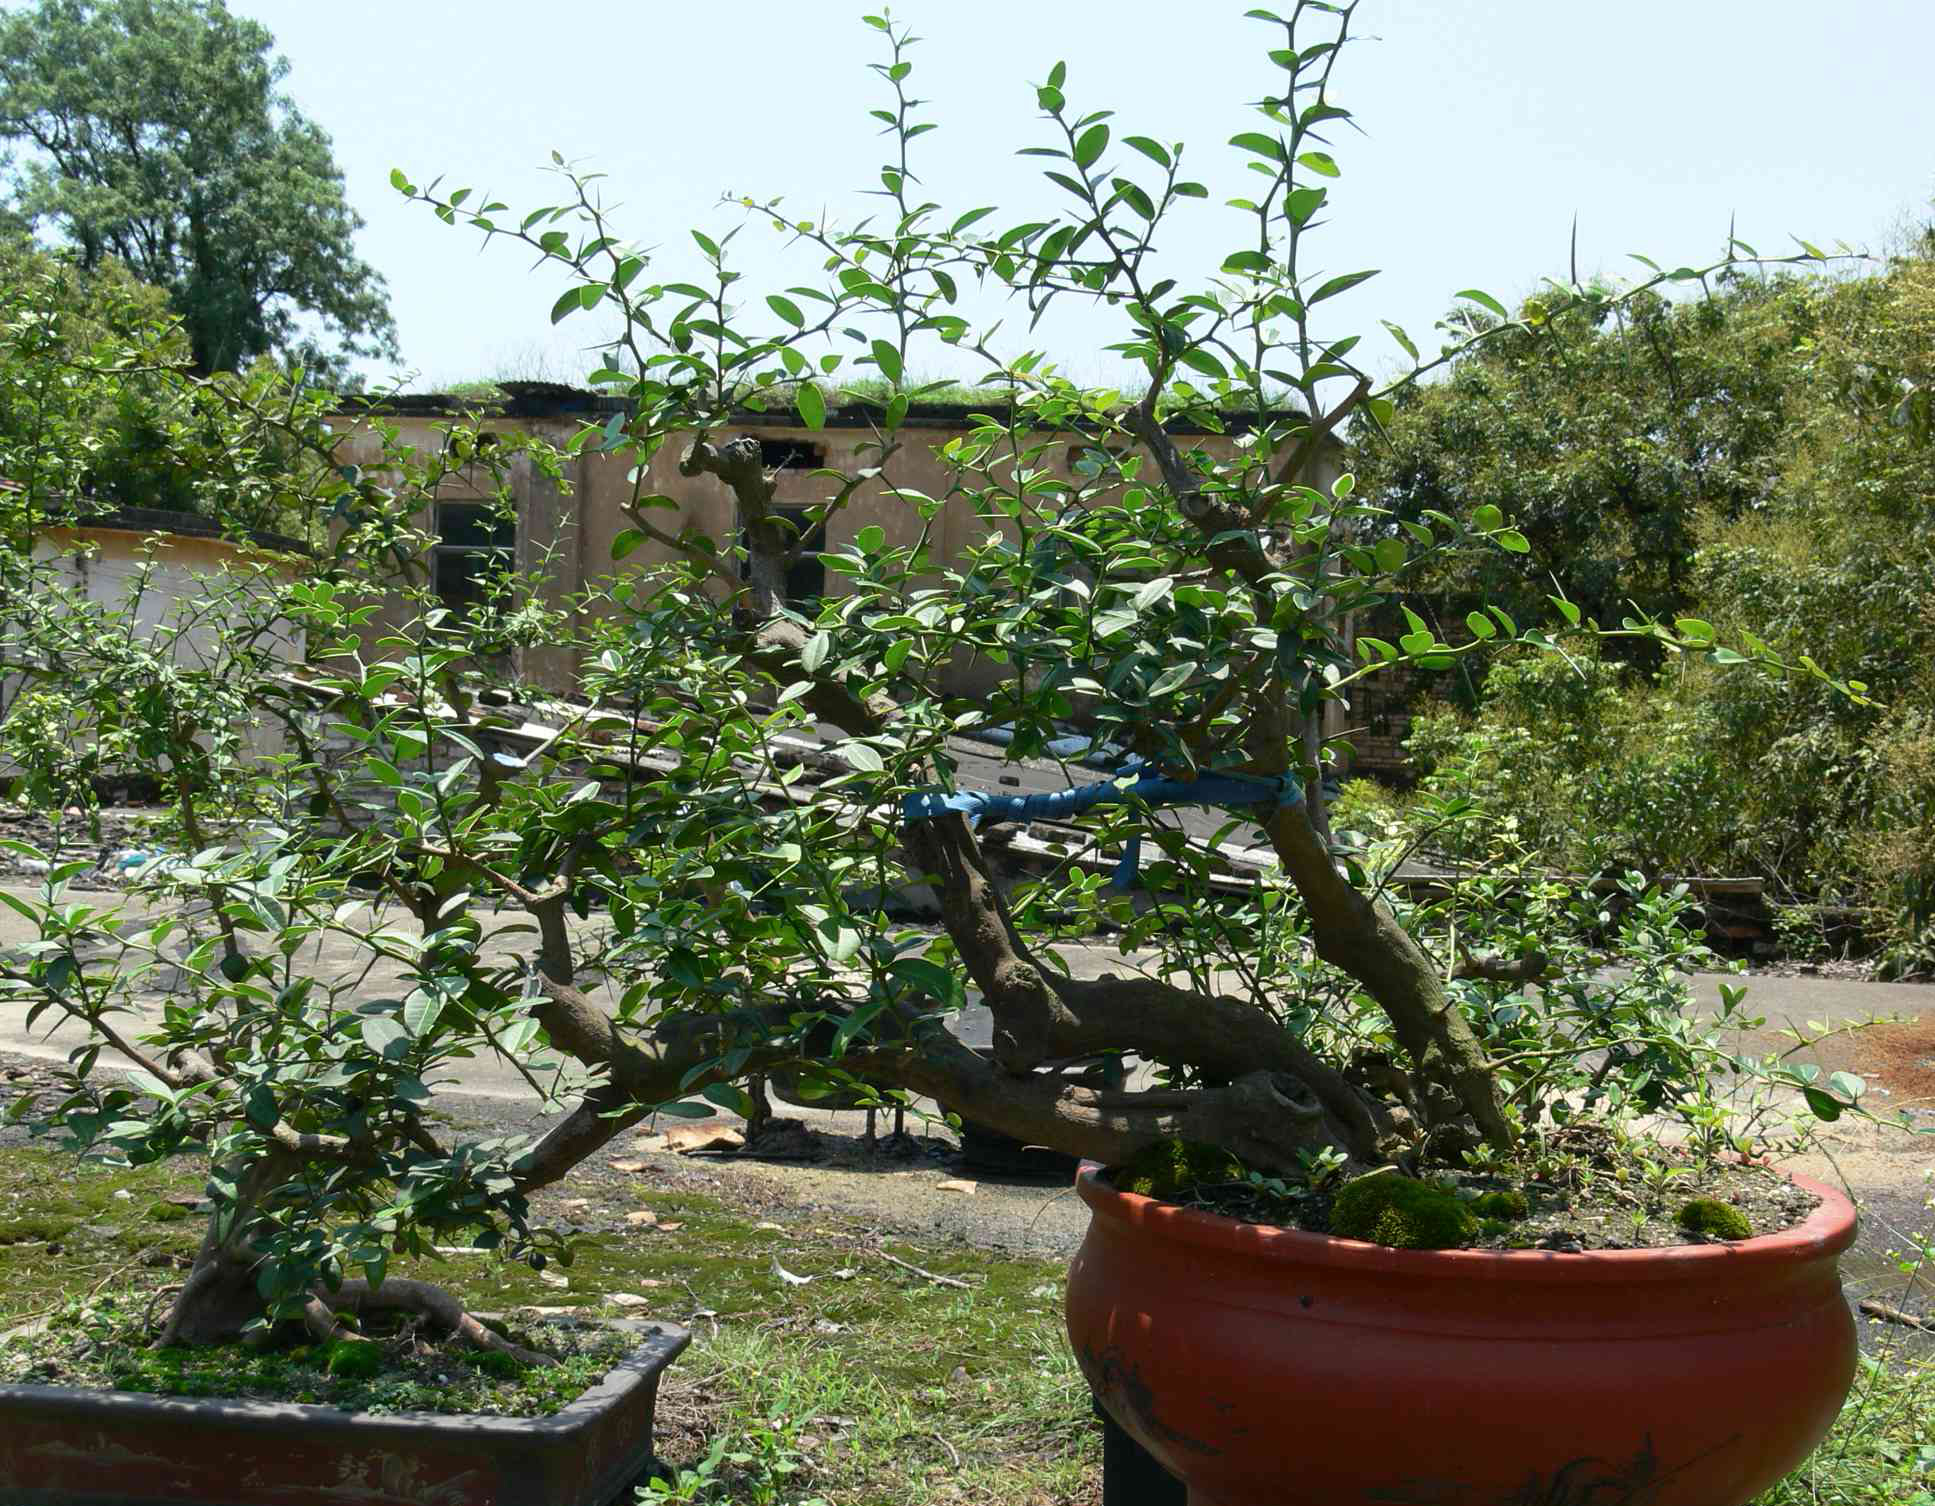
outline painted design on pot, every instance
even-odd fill
[[[319,1499],[358,1503],[408,1502],[412,1506],[462,1506],[479,1477],[473,1470],[439,1481],[420,1481],[421,1461],[385,1452],[358,1459],[346,1459],[340,1462],[337,1484],[317,1488],[314,1493]]]
[[[1097,1352],[1084,1347],[1078,1354],[1078,1363],[1093,1391],[1111,1412],[1131,1414],[1146,1434],[1203,1456],[1216,1456],[1221,1450],[1207,1443],[1179,1432],[1156,1416],[1153,1389],[1142,1379],[1136,1364],[1126,1360],[1118,1346],[1110,1345]]]
[[[179,1467],[179,1463],[154,1454],[138,1453],[109,1439],[106,1433],[96,1431],[92,1445],[84,1447],[60,1440],[49,1441],[26,1449],[27,1456],[74,1461],[82,1461],[108,1468],[120,1466],[143,1465],[171,1468]]]
[[[1520,1486],[1501,1497],[1494,1497],[1490,1506],[1652,1506],[1672,1479],[1739,1442],[1739,1435],[1669,1471],[1662,1469],[1651,1433],[1624,1464],[1595,1457],[1574,1458],[1547,1474],[1533,1472]],[[1476,1506],[1469,1483],[1414,1481],[1371,1491],[1370,1499],[1384,1506]]]

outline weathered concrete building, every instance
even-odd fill
[[[586,447],[567,462],[568,491],[523,462],[514,469],[516,524],[506,527],[458,480],[446,486],[424,528],[436,538],[429,563],[440,593],[454,605],[464,602],[480,562],[494,552],[507,553],[519,570],[544,579],[543,595],[559,607],[595,594],[600,580],[668,562],[668,551],[649,540],[615,564],[612,545],[627,527],[633,458]],[[714,439],[744,434],[757,439],[767,468],[778,474],[777,505],[801,523],[804,509],[826,498],[828,482],[811,474],[823,466],[849,473],[877,463],[877,407],[857,402],[829,410],[822,429],[806,429],[791,408],[742,413]],[[587,425],[601,425],[625,408],[621,401],[549,383],[504,383],[502,400],[484,403],[441,395],[391,397],[374,412],[407,443],[432,449],[442,444],[439,428],[469,412],[481,412],[483,430],[522,430],[562,446]],[[652,512],[652,523],[670,535],[689,527],[727,545],[737,529],[732,496],[714,477],[681,475],[683,445],[669,444],[650,461],[643,490],[671,499],[677,509]],[[915,408],[902,428],[891,471],[897,486],[948,499],[956,478],[936,451],[970,427],[974,406],[933,404]],[[880,527],[889,545],[912,545],[923,523],[911,505],[870,480],[829,523],[824,547],[841,548],[863,528]],[[940,560],[954,562],[1006,521],[982,518],[966,499],[954,496],[944,504],[928,547]],[[563,690],[576,669],[568,649],[527,650],[516,670],[538,687]],[[368,414],[344,414],[343,462],[375,463],[379,447]],[[801,599],[845,590],[844,577],[826,572],[808,552],[788,585]],[[957,690],[972,694],[996,674],[995,666],[964,664],[957,670]],[[1235,441],[1228,435],[1178,428],[1183,442],[1229,454]],[[1314,484],[1325,485],[1337,475],[1335,452],[1320,458]],[[1053,460],[1072,472],[1078,449],[1071,444]]]

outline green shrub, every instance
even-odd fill
[[[1465,1244],[1478,1232],[1477,1222],[1461,1200],[1441,1187],[1393,1172],[1378,1172],[1353,1180],[1340,1191],[1332,1208],[1332,1234],[1397,1248],[1416,1249],[1452,1248]]]
[[[1328,810],[1333,831],[1353,831],[1372,836],[1380,836],[1402,819],[1406,804],[1402,796],[1370,778],[1346,780]]]

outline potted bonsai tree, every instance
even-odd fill
[[[321,470],[340,520],[331,555],[261,610],[305,636],[301,673],[236,659],[218,679],[290,740],[274,763],[210,755],[205,718],[121,751],[179,780],[180,823],[196,855],[148,876],[208,906],[192,950],[137,926],[175,998],[137,1041],[114,1027],[132,973],[103,965],[89,933],[128,934],[50,895],[41,946],[10,987],[82,1020],[146,1076],[105,1079],[91,1047],[60,1115],[84,1140],[140,1155],[205,1134],[217,1214],[160,1338],[184,1342],[299,1322],[326,1331],[350,1303],[406,1302],[489,1344],[461,1312],[386,1275],[386,1264],[446,1224],[481,1227],[522,1258],[543,1258],[521,1201],[650,1113],[692,1099],[752,1115],[746,1083],[778,1074],[791,1095],[927,1101],[1024,1142],[1088,1158],[1079,1188],[1096,1219],[1070,1282],[1070,1332],[1086,1373],[1110,1413],[1207,1501],[1739,1503],[1806,1453],[1832,1420],[1852,1365],[1833,1259],[1853,1236],[1844,1199],[1758,1168],[1727,1079],[1782,1085],[1684,1015],[1682,900],[1634,880],[1616,907],[1548,883],[1460,890],[1430,906],[1399,904],[1382,881],[1394,863],[1330,830],[1322,783],[1337,749],[1330,709],[1374,674],[1441,669],[1504,648],[1561,653],[1567,631],[1644,639],[1742,672],[1825,675],[1757,640],[1722,645],[1705,622],[1589,623],[1562,597],[1546,625],[1476,609],[1454,631],[1405,608],[1407,586],[1437,562],[1526,541],[1482,498],[1468,514],[1395,524],[1329,462],[1346,423],[1377,426],[1397,387],[1506,328],[1537,329],[1555,307],[1613,309],[1636,290],[1555,284],[1516,312],[1474,290],[1428,359],[1406,333],[1413,369],[1380,387],[1333,318],[1368,271],[1312,271],[1311,247],[1339,169],[1332,73],[1350,40],[1353,5],[1254,13],[1272,31],[1257,128],[1233,139],[1247,194],[1240,244],[1186,284],[1158,242],[1209,191],[1180,146],[1078,104],[1058,63],[1034,89],[1058,211],[1013,223],[980,205],[944,210],[913,166],[931,127],[909,89],[911,39],[878,16],[881,210],[859,226],[800,218],[779,200],[740,202],[747,233],[780,235],[807,261],[796,285],[752,296],[733,267],[733,236],[694,235],[701,270],[687,279],[622,238],[595,183],[561,166],[562,202],[517,214],[484,193],[396,186],[446,220],[531,249],[568,278],[552,314],[617,318],[589,386],[619,400],[547,465],[630,474],[610,572],[561,608],[529,571],[503,569],[478,604],[453,613],[390,567],[419,549],[440,480],[377,409],[381,462]],[[535,1145],[443,1146],[414,1107],[453,1056],[537,1051],[577,1063],[583,1092]],[[1009,302],[1038,316],[1087,299],[1120,314],[1125,379],[1086,387],[1002,332]],[[957,778],[966,733],[995,732],[1011,763],[1091,755],[1061,791],[1010,796]],[[748,413],[845,440],[787,512]],[[395,998],[316,977],[304,944],[323,933],[392,959],[405,976]],[[1017,820],[1079,827],[1059,865],[1018,882],[990,852]],[[912,374],[935,349],[981,375],[944,444],[907,437],[946,386]],[[1575,1229],[1588,1185],[1627,1189],[1622,1242]],[[85,634],[61,662],[82,727],[110,715],[75,688],[113,634]],[[1055,1065],[1099,1052],[1130,1052],[1154,1071],[1126,1088]],[[992,1051],[970,1051],[946,1027],[973,990],[994,1019]],[[535,646],[568,651],[567,685],[520,681],[505,668]],[[1081,976],[1057,943],[1112,937],[1123,961]],[[1831,1118],[1860,1085],[1786,1073]],[[732,508],[723,528],[670,494],[704,481]],[[812,600],[788,595],[788,572],[810,553],[830,583]],[[1260,878],[1234,887],[1223,849],[1255,843]],[[477,464],[475,433],[452,425],[442,461]],[[1359,629],[1377,611],[1407,612],[1391,642]],[[1655,271],[1637,286],[1696,283],[1713,268]]]

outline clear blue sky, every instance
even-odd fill
[[[1792,236],[1882,249],[1935,194],[1935,0],[1627,0],[1365,0],[1357,26],[1371,37],[1341,64],[1334,91],[1367,131],[1338,135],[1334,222],[1317,248],[1326,271],[1383,270],[1335,304],[1375,368],[1394,371],[1399,357],[1376,321],[1404,323],[1424,347],[1455,290],[1478,285],[1509,300],[1565,266],[1569,225],[1578,214],[1581,272],[1627,275],[1629,250],[1677,264],[1719,251],[1732,215],[1741,237],[1765,251],[1793,249]],[[580,378],[589,326],[552,331],[546,313],[564,283],[503,244],[485,250],[389,189],[389,169],[476,186],[520,209],[554,201],[544,165],[553,149],[604,171],[626,235],[660,249],[654,275],[687,278],[699,269],[687,228],[721,231],[740,221],[721,194],[783,195],[800,211],[861,212],[883,149],[865,109],[882,101],[864,64],[879,54],[859,4],[510,3],[506,0],[230,0],[275,32],[297,104],[331,133],[363,231],[362,253],[386,275],[414,387],[506,374]],[[1276,76],[1261,54],[1270,29],[1240,17],[1250,0],[1208,4],[903,0],[893,9],[924,37],[911,83],[942,128],[921,138],[916,164],[932,197],[953,208],[999,202],[1017,221],[1055,194],[1016,148],[1043,140],[1030,85],[1064,58],[1073,105],[1117,110],[1116,131],[1189,142],[1191,168],[1212,190],[1163,240],[1172,276],[1204,275],[1240,243],[1237,216],[1220,202],[1246,189],[1241,155],[1221,144],[1257,120],[1245,106]],[[1121,332],[1100,312],[1047,323],[1036,336],[1080,379],[1117,380],[1128,373],[1100,348]],[[749,293],[814,279],[814,265],[755,223],[741,237]],[[913,362],[922,375],[962,373],[939,348]]]

